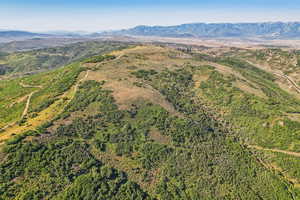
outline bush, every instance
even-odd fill
[[[114,55],[98,55],[100,56],[95,56],[84,60],[84,63],[96,63],[105,61],[112,60],[116,58]]]

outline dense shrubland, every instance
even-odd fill
[[[236,126],[244,128],[241,132],[246,138],[246,140],[250,140],[263,146],[268,147],[289,148],[290,144],[295,143],[297,147],[299,143],[299,136],[296,134],[300,127],[300,122],[293,121],[286,117],[284,112],[296,112],[300,107],[300,101],[284,91],[280,89],[277,85],[272,82],[267,80],[267,75],[259,73],[256,75],[253,74],[248,76],[245,72],[243,75],[247,77],[258,85],[263,93],[267,96],[267,99],[250,94],[234,86],[235,78],[225,76],[214,70],[211,70],[208,80],[201,83],[198,91],[200,95],[204,95],[205,99],[211,102],[220,109],[224,109],[228,110],[226,117],[229,121],[233,122]],[[247,73],[251,72],[249,69]]]
[[[274,171],[268,169],[260,162],[261,155],[255,154],[241,145],[241,141],[248,141],[250,136],[257,143],[266,147],[288,147],[292,142],[300,140],[296,134],[287,136],[287,132],[297,132],[300,128],[299,123],[282,117],[282,111],[296,111],[300,103],[281,90],[273,82],[273,76],[239,60],[227,58],[221,59],[214,58],[215,62],[227,64],[260,87],[267,98],[262,98],[241,90],[233,84],[239,79],[233,76],[226,76],[218,72],[211,66],[193,66],[188,64],[183,68],[159,70],[130,68],[129,75],[142,86],[156,90],[173,106],[178,114],[172,114],[164,108],[145,99],[133,100],[126,109],[120,109],[113,96],[113,91],[105,89],[106,82],[86,81],[80,85],[74,97],[58,116],[35,130],[17,136],[7,141],[0,153],[0,193],[0,199],[164,199],[288,199],[299,198],[292,185]],[[83,68],[75,64],[70,71],[62,71],[47,91],[56,97],[74,84],[74,81]],[[233,124],[244,129],[229,129],[218,121],[205,106],[205,100],[221,109],[227,110],[224,118]],[[272,158],[283,166],[285,162],[290,163],[291,174],[299,176],[296,169],[299,160],[282,157]],[[208,76],[207,80],[203,81],[195,88],[194,74],[205,72]],[[85,61],[90,63],[108,60],[116,57],[97,56]],[[27,83],[39,85],[41,80],[32,78],[27,80]],[[281,123],[274,124],[278,118],[283,121],[284,127]],[[204,54],[200,59],[208,59]]]
[[[166,89],[169,83],[180,92],[176,99],[170,99],[186,117],[178,117],[172,116],[160,106],[145,102],[136,102],[131,109],[120,111],[109,91],[102,89],[102,84],[92,81],[88,81],[81,85],[78,93],[64,112],[80,113],[84,113],[86,107],[96,102],[100,113],[76,118],[71,124],[61,125],[51,134],[45,127],[8,142],[4,149],[6,157],[0,164],[0,179],[1,185],[0,195],[2,199],[18,198],[25,199],[132,199],[146,199],[150,196],[161,199],[189,199],[213,198],[217,199],[256,198],[272,199],[277,198],[286,199],[288,194],[286,186],[270,172],[268,172],[251,157],[250,153],[242,149],[240,145],[232,138],[221,132],[216,123],[196,111],[196,107],[190,101],[189,83],[191,79],[189,72],[185,71],[170,72],[166,71],[160,74],[154,75],[153,79],[165,77],[164,81],[159,82],[153,81],[157,88],[169,98],[171,94]],[[120,171],[96,158],[98,154],[108,154],[126,158],[137,162],[140,169],[146,172],[143,182],[155,180],[154,190],[141,189],[137,183],[132,182],[125,171]],[[157,128],[160,134],[170,137],[171,141],[167,144],[163,144],[150,138],[149,133],[152,128]],[[149,171],[158,171],[156,176],[150,176]],[[270,180],[273,184],[272,188],[269,184]],[[276,194],[273,187],[277,189]],[[264,190],[259,189],[264,186]]]

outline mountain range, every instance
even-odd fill
[[[240,37],[260,37],[268,39],[285,38],[300,38],[300,22],[291,22],[287,23],[281,22],[266,22],[264,23],[198,23],[186,24],[171,26],[139,26],[129,29],[118,31],[112,32],[115,34],[126,35],[149,36],[172,37],[193,37],[200,38],[198,37],[212,38],[229,37],[233,38]]]
[[[36,33],[24,31],[12,30],[14,31],[7,30],[3,30],[5,31],[0,31],[0,37],[48,37],[52,35],[49,34]]]
[[[17,40],[25,38],[64,37],[77,37],[92,38],[106,36],[122,36],[126,35],[133,36],[150,36],[167,37],[190,38],[252,38],[275,39],[295,39],[300,38],[300,22],[265,22],[261,23],[197,23],[185,24],[170,26],[150,26],[142,25],[132,28],[113,31],[108,31],[89,33],[91,34],[78,32],[61,31],[58,33],[54,32],[46,33],[36,33],[24,31],[0,31],[0,40],[15,39]]]

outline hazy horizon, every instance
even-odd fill
[[[163,26],[167,27],[170,26],[174,26],[188,24],[202,24],[200,23],[207,24],[225,24],[229,23],[236,24],[258,23],[300,23],[300,19],[299,21],[246,21],[242,22],[236,21],[237,22],[230,21],[224,22],[220,21],[216,22],[191,22],[187,23],[171,24],[152,24],[154,25],[148,24],[138,24],[134,26],[131,26],[123,28],[109,29],[97,30],[93,31],[83,30],[79,30],[73,29],[75,30],[60,29],[54,30],[56,29],[43,30],[39,31],[35,31],[24,29],[13,29],[0,27],[0,31],[23,31],[27,32],[46,33],[58,33],[56,34],[63,33],[83,33],[81,34],[90,33],[94,33],[104,31],[114,31],[118,30],[134,28],[138,26],[150,26],[148,27],[157,26]]]
[[[62,2],[58,0],[45,0],[42,2],[35,0],[29,0],[25,3],[18,0],[13,0],[7,1],[5,0],[0,2],[0,16],[3,20],[0,24],[0,29],[19,30],[38,32],[61,31],[81,31],[94,32],[108,30],[114,30],[134,27],[138,25],[161,25],[165,26],[192,23],[236,23],[259,22],[289,22],[300,21],[300,15],[299,11],[300,7],[299,3],[292,0],[266,0],[262,2],[258,0],[246,0],[242,2],[235,0],[229,0],[225,2],[220,0],[214,0],[210,1],[206,0],[199,2],[195,0],[187,0],[183,2],[177,0],[153,1],[147,0],[143,1],[131,0],[126,1],[114,0],[108,2],[101,0],[87,0],[83,2],[78,0],[66,0]]]

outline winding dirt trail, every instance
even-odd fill
[[[88,70],[87,70],[85,75],[84,76],[84,77],[79,80],[78,81],[75,85],[74,88],[75,86],[74,90],[74,94],[76,93],[80,84],[86,80],[88,76],[90,71]],[[74,98],[75,95],[72,97]]]
[[[290,82],[290,83],[295,89],[299,94],[300,92],[300,88],[294,80],[290,77],[286,75],[274,72],[274,74],[283,78],[284,78]]]
[[[251,62],[251,61],[244,59],[245,61],[254,66],[258,68],[262,69],[275,75],[285,79],[291,84],[298,93],[300,93],[300,86],[290,77],[286,75],[281,72],[278,72],[278,69],[277,72],[274,70],[272,70],[265,66]]]
[[[30,104],[31,99],[34,93],[39,92],[37,91],[39,90],[31,92],[29,95],[27,95],[22,98],[26,98],[24,100],[27,98],[26,104],[22,114],[21,117],[22,120],[28,112]],[[19,84],[21,87],[28,88],[38,88],[42,89],[44,87],[40,86],[36,86],[24,84],[21,80],[19,83]],[[12,126],[16,125],[17,122],[11,122],[13,123],[8,124],[5,126],[1,128],[0,127],[0,131],[4,131],[8,128]],[[9,106],[12,106],[17,103],[19,102],[14,102]],[[20,101],[19,99],[18,101]]]
[[[65,106],[74,98],[79,86],[81,82],[85,81],[88,77],[90,71],[86,71],[85,75],[79,80],[77,80],[75,84],[68,90],[65,93],[60,96],[59,100],[56,101],[47,108],[38,113],[37,117],[32,118],[28,118],[27,121],[28,124],[25,126],[19,126],[16,122],[8,125],[3,128],[2,128],[0,136],[0,147],[4,142],[4,141],[8,139],[13,135],[19,134],[29,130],[33,130],[37,127],[44,123],[46,120],[53,119],[57,114],[61,113]],[[27,113],[28,106],[30,105],[30,99],[32,98],[28,98],[27,101],[26,105],[28,105],[26,109],[25,108],[23,114]],[[65,100],[64,97],[68,97],[68,100]],[[38,91],[40,90],[38,90],[33,92],[33,93]]]
[[[15,122],[7,125],[1,129],[0,130],[1,131],[0,138],[0,147],[4,142],[4,141],[8,139],[13,135],[21,133],[30,130],[34,130],[36,127],[41,125],[46,119],[48,120],[54,118],[57,114],[61,112],[66,105],[71,102],[71,101],[75,96],[80,84],[86,80],[87,80],[88,76],[89,76],[90,70],[87,70],[84,76],[80,79],[76,81],[76,82],[70,89],[60,96],[59,100],[56,101],[43,111],[39,112],[37,117],[27,119],[28,126],[20,126]],[[22,115],[23,118],[27,113],[31,100],[31,98],[35,92],[37,92],[40,90],[36,90],[28,95],[26,105]],[[23,87],[26,88],[38,88],[42,89],[44,87],[42,86],[37,86],[24,84],[23,82],[18,83]],[[119,59],[124,55],[122,54],[120,55],[116,55],[118,56],[114,59],[107,62],[111,62]],[[66,102],[63,97],[69,97],[69,98]]]
[[[17,123],[15,122],[8,124],[1,128],[0,127],[0,132],[1,132],[12,126],[13,126]]]
[[[25,126],[27,127],[22,126],[18,126],[16,122],[9,124],[4,127],[0,129],[1,132],[3,132],[0,136],[0,145],[4,143],[5,140],[10,138],[12,134],[16,134],[29,130],[31,130],[40,125],[41,125],[44,120],[53,118],[57,113],[61,112],[61,109],[67,105],[75,96],[80,84],[85,81],[88,77],[91,70],[87,70],[85,74],[82,78],[78,80],[76,84],[62,95],[61,96],[60,100],[57,101],[44,110],[39,113],[37,117],[28,120],[29,125]],[[38,90],[33,92],[32,92],[28,95],[26,105],[22,115],[22,118],[27,114],[29,107],[31,99],[34,93],[40,91]],[[26,88],[38,88],[42,89],[44,87],[42,86],[37,86],[24,84],[23,82],[18,83],[23,87]],[[68,96],[71,98],[59,109],[55,107],[60,107],[62,106],[57,106],[63,101],[63,97],[67,97]],[[111,61],[114,61],[120,59],[123,55],[124,54],[120,54],[116,58]],[[52,113],[56,113],[55,115]]]
[[[21,117],[22,119],[28,112],[28,111],[31,99],[32,95],[36,92],[31,92],[28,97],[27,100],[24,110]]]
[[[265,148],[255,145],[247,145],[247,147],[254,149],[266,151],[277,152],[277,153],[281,153],[297,157],[300,157],[300,153],[298,152],[284,151],[286,150],[273,149]]]
[[[265,161],[260,158],[256,157],[257,161],[262,164],[265,168],[273,171],[273,170],[277,172],[283,179],[287,181],[291,184],[296,188],[300,189],[300,180],[292,175],[288,174],[288,170],[284,169],[280,167],[275,163]],[[300,153],[296,152],[286,151],[282,150],[265,148],[255,145],[247,145],[248,148],[250,148],[258,150],[274,152],[282,153],[293,156],[298,157],[300,157]],[[294,193],[292,191],[291,194],[292,196],[294,200],[295,199],[293,195],[292,194]]]
[[[33,92],[32,92],[28,95],[26,104],[23,112],[21,118],[23,118],[28,112],[29,107],[31,99],[34,93],[38,92],[38,90]],[[18,84],[21,84],[19,85],[25,88],[38,88],[42,89],[44,87],[40,86],[37,86],[24,84],[22,81]]]

